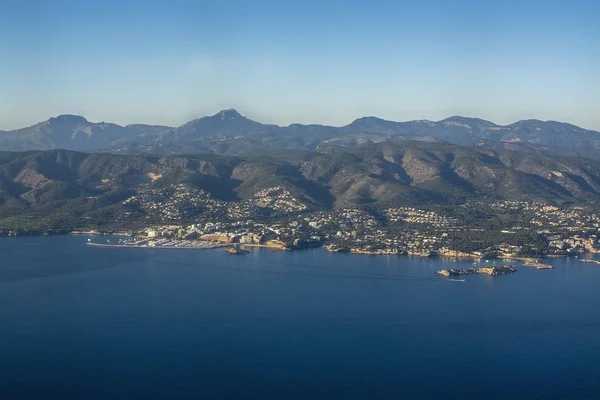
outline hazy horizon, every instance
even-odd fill
[[[252,120],[286,126],[295,123],[343,126],[360,117],[372,116],[395,121],[426,119],[436,121],[456,115],[481,118],[503,126],[524,119],[552,120],[570,123],[587,129],[600,130],[600,45],[599,3],[589,0],[561,1],[433,1],[308,1],[297,5],[261,0],[249,4],[242,1],[207,2],[186,0],[141,2],[108,0],[101,3],[67,0],[49,2],[33,0],[4,4],[0,20],[0,58],[10,61],[0,64],[0,130],[11,130],[33,125],[59,114],[78,114],[92,121],[106,121],[124,125],[138,123],[174,126],[233,107]]]

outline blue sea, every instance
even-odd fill
[[[243,256],[229,256],[222,250],[169,250],[94,248],[86,246],[87,236],[0,238],[0,398],[159,398],[332,399],[345,398],[422,399],[600,399],[600,266],[581,263],[573,258],[549,259],[555,269],[541,271],[520,266],[517,273],[499,277],[467,276],[465,282],[453,281],[432,275],[436,269],[471,266],[470,262],[395,256],[364,256],[329,253],[320,248],[287,253],[258,248]]]

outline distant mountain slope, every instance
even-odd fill
[[[124,128],[129,128],[137,130],[140,134],[140,137],[156,137],[175,128],[161,125],[152,125],[136,124],[132,124],[127,126]]]
[[[67,215],[71,218],[117,221],[121,218],[142,218],[143,212],[122,204],[126,199],[149,190],[167,190],[161,195],[166,199],[181,192],[170,190],[176,185],[184,185],[185,190],[200,191],[216,201],[247,202],[263,189],[284,188],[300,203],[309,208],[323,208],[368,205],[376,206],[411,205],[427,203],[461,203],[469,199],[487,199],[534,200],[552,203],[570,202],[591,204],[600,202],[600,162],[586,159],[539,155],[503,150],[494,150],[418,141],[405,141],[396,143],[368,144],[347,149],[330,147],[326,152],[296,151],[282,151],[237,157],[214,155],[180,156],[118,155],[103,153],[91,154],[61,150],[24,152],[20,153],[0,152],[0,219],[26,215],[32,218]],[[179,196],[179,202],[188,200]]]
[[[59,149],[64,149],[88,151],[96,151],[109,149],[122,143],[149,136],[154,137],[170,128],[166,127],[152,127],[141,125],[133,125],[126,127],[104,122],[94,123],[87,121],[84,117],[72,115],[62,115],[29,127],[7,132],[0,132],[0,149],[13,151]]]
[[[189,122],[177,128],[171,130],[160,136],[159,140],[162,141],[176,140],[176,141],[197,139],[209,136],[214,138],[229,137],[241,134],[248,135],[264,133],[268,132],[272,129],[277,129],[277,126],[265,125],[251,120],[243,116],[233,108],[229,110],[224,110],[214,115],[197,119]]]
[[[311,150],[335,147],[353,147],[369,143],[400,142],[406,140],[415,140],[429,142],[444,142],[466,146],[487,141],[492,142],[509,143],[512,150],[537,148],[536,152],[543,153],[572,155],[600,159],[600,133],[584,129],[568,124],[550,121],[545,122],[532,120],[523,121],[507,126],[501,126],[476,118],[453,117],[437,122],[423,120],[419,121],[399,122],[388,121],[373,117],[360,118],[346,126],[338,128],[329,126],[296,124],[285,127],[260,124],[242,116],[234,110],[228,110],[211,117],[201,118],[166,133],[142,146],[125,148],[125,152],[134,153],[181,154],[193,153],[242,154],[254,151],[286,150]]]
[[[526,120],[517,122],[507,126],[500,126],[487,121],[476,118],[469,118],[456,116],[437,122],[427,121],[391,122],[372,117],[358,119],[341,129],[348,133],[364,132],[369,133],[408,134],[433,137],[441,141],[462,145],[467,145],[483,139],[498,141],[535,144],[571,148],[600,148],[600,132],[587,130],[569,124],[552,121]]]
[[[239,155],[255,151],[286,150],[314,150],[319,148],[352,147],[369,143],[395,142],[407,140],[433,141],[444,142],[466,146],[477,143],[493,142],[510,143],[506,146],[517,151],[521,148],[529,152],[535,148],[535,152],[574,155],[600,159],[600,132],[588,130],[569,124],[552,121],[524,120],[504,127],[478,118],[452,117],[437,122],[424,120],[401,122],[389,121],[374,117],[360,118],[343,127],[294,124],[284,127],[252,121],[231,108],[214,115],[197,119],[176,128],[137,124],[125,126],[107,123],[91,123],[81,116],[63,115],[27,128],[0,133],[0,150],[21,151],[29,150],[66,149],[82,151],[108,151],[127,154],[151,153],[156,154],[190,154],[207,153]]]

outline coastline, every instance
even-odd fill
[[[509,260],[520,261],[522,266],[535,268],[539,270],[550,269],[554,269],[551,265],[539,262],[539,259],[534,258],[520,257],[510,257],[508,258],[504,258],[502,259]]]
[[[478,267],[459,269],[444,269],[434,272],[434,275],[438,275],[446,278],[466,275],[477,274],[482,274],[490,276],[496,276],[510,274],[518,271],[511,265],[504,265],[502,266],[492,266]]]
[[[152,245],[96,243],[90,242],[86,243],[87,246],[105,248],[127,248],[150,249],[191,250],[207,250],[221,248],[232,248],[235,244],[218,242],[194,241],[181,241],[180,245]],[[356,255],[367,255],[371,256],[376,255],[419,257],[424,258],[436,258],[448,260],[450,259],[457,260],[477,259],[482,260],[482,257],[454,257],[447,254],[428,254],[422,253],[392,252],[380,252],[356,251],[356,249],[351,249],[345,253]],[[523,257],[495,257],[487,260],[506,260],[519,261],[523,267],[527,267],[534,268],[538,270],[550,270],[554,268],[551,265],[539,262],[539,259]],[[303,248],[297,249],[293,249],[282,247],[278,245],[258,244],[236,244],[241,247],[265,248],[280,251],[286,251],[303,250]],[[580,262],[587,263],[591,263],[600,265],[600,261],[588,259],[579,259]],[[330,250],[327,245],[319,246],[331,253],[339,253],[343,251]],[[497,268],[493,266],[479,266],[474,269],[480,269]],[[562,255],[558,256],[544,256],[539,258],[562,257],[569,257],[569,255]]]
[[[87,231],[83,230],[75,230],[70,232],[66,234],[75,235],[82,235],[103,236],[131,236],[131,234],[127,232],[122,231],[112,232],[105,232],[93,230]]]
[[[280,246],[276,245],[258,244],[239,244],[240,247],[248,247],[261,248],[265,248],[282,251],[290,251],[295,249],[290,249]],[[231,246],[233,244],[227,244],[227,246]],[[235,243],[236,245],[239,243]]]
[[[186,250],[207,250],[219,248],[228,247],[228,245],[220,243],[216,243],[204,242],[208,245],[203,246],[199,246],[185,245],[181,246],[165,245],[148,245],[126,244],[121,244],[97,243],[89,242],[85,244],[90,247],[111,248],[126,248],[149,249],[157,249]]]
[[[600,261],[591,259],[580,259],[577,261],[583,262],[581,263],[586,263],[600,265]]]
[[[272,244],[210,242],[201,240],[181,240],[177,239],[173,242],[179,241],[177,245],[150,245],[97,243],[89,242],[85,244],[93,247],[134,248],[179,249],[206,249],[223,248],[237,245],[244,247],[266,248],[281,251],[294,251],[308,248],[321,247],[332,253],[346,253],[356,255],[365,255],[406,256],[428,258],[438,258],[450,260],[510,260],[519,261],[522,266],[540,269],[553,269],[550,265],[541,262],[539,260],[562,257],[578,257],[582,254],[600,254],[599,250],[565,254],[545,254],[536,258],[530,257],[508,257],[504,256],[490,257],[484,257],[477,254],[463,252],[452,250],[445,250],[441,252],[432,251],[428,252],[414,252],[383,250],[364,250],[356,248],[339,248],[329,243],[319,246],[297,247],[286,247],[283,242],[274,240]],[[75,231],[48,232],[26,235],[4,235],[0,234],[0,238],[5,237],[22,237],[59,235],[98,236],[115,236],[132,237],[132,233],[122,231],[112,232],[73,230]],[[579,259],[580,262],[600,264],[600,261],[585,259]],[[140,240],[147,240],[147,238],[136,238]],[[201,243],[209,243],[207,246]]]

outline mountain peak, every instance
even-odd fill
[[[353,122],[362,121],[368,122],[379,121],[386,121],[383,119],[378,117],[372,116],[364,116],[366,117],[361,117],[354,120]]]
[[[214,115],[213,118],[217,118],[223,120],[231,120],[238,119],[243,117],[238,111],[232,108],[232,109],[223,110]]]
[[[440,121],[438,122],[446,126],[461,126],[467,128],[473,128],[484,129],[496,126],[495,124],[489,121],[478,118],[459,116],[453,116]]]
[[[83,116],[67,114],[63,114],[56,117],[50,118],[49,121],[50,123],[65,124],[83,124],[89,122]]]
[[[447,118],[440,121],[439,122],[453,121],[458,122],[483,122],[493,124],[489,121],[487,121],[480,118],[472,117],[468,117],[455,115]]]

